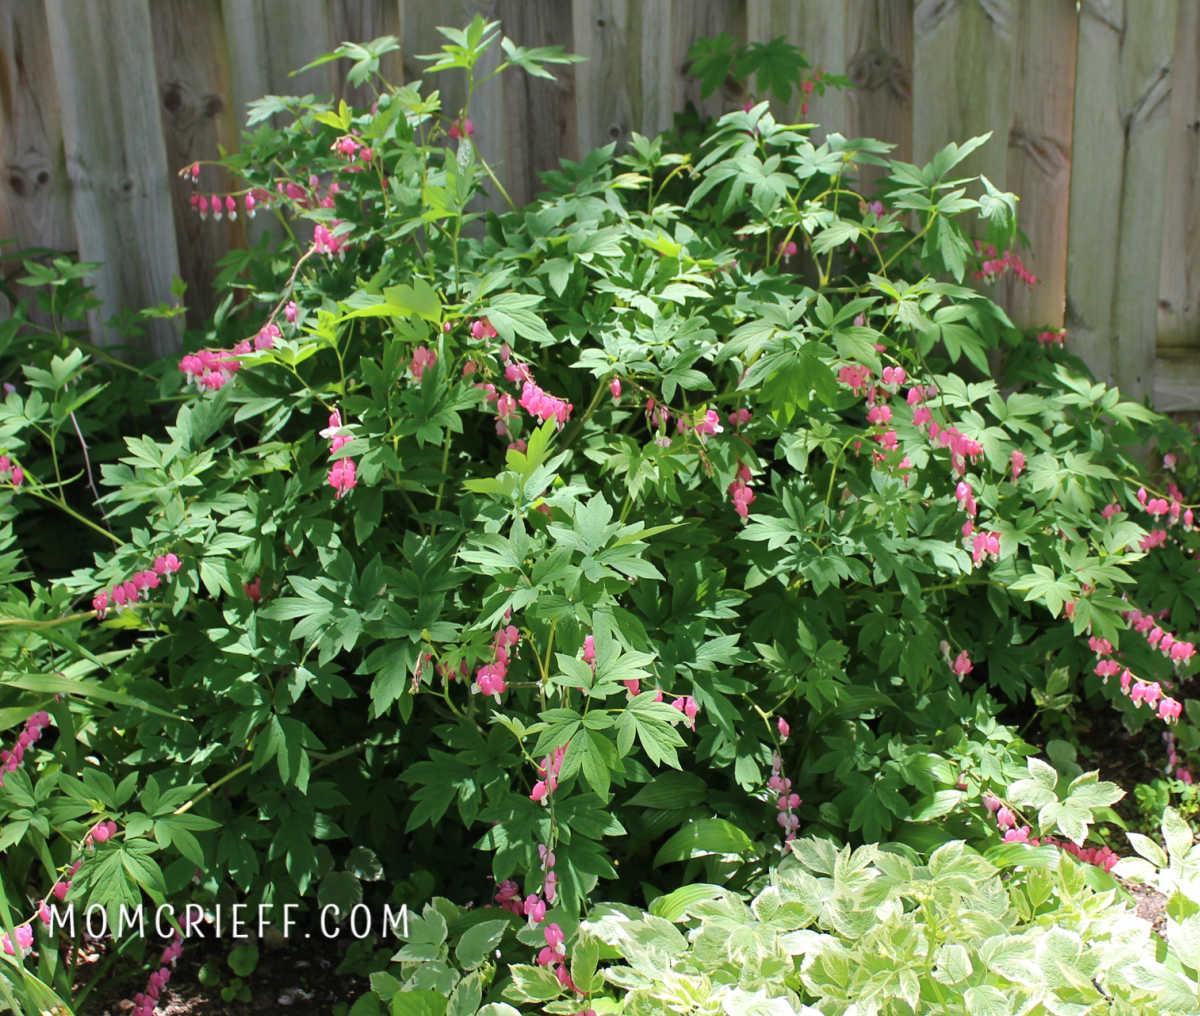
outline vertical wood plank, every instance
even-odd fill
[[[1126,139],[1122,121],[1119,80],[1121,40],[1124,29],[1124,0],[1083,0],[1078,23],[1075,98],[1069,216],[1066,321],[1070,346],[1088,365],[1099,380],[1111,382],[1114,376],[1113,292],[1117,270],[1117,241],[1113,218],[1119,207]]]
[[[103,7],[73,4],[65,0],[45,0],[57,90],[61,105],[66,168],[71,185],[72,213],[81,258],[104,263],[96,278],[96,292],[103,306],[90,317],[94,341],[108,345],[116,340],[101,325],[113,314],[170,299],[170,285],[179,270],[162,128],[157,107],[148,0],[114,0]],[[179,337],[175,323],[153,320],[138,351],[162,356],[179,348]]]
[[[330,37],[325,0],[221,0],[229,60],[234,119],[239,131],[245,127],[248,104],[266,94],[332,94],[335,88],[337,63],[326,64],[293,77],[288,75],[335,46]]]
[[[950,141],[959,142],[1009,124],[1014,17],[1013,0],[920,0],[914,10],[913,149],[916,163],[926,162]],[[994,137],[955,169],[956,176],[986,174],[993,183],[1003,188],[1007,156],[1004,136]]]
[[[310,62],[315,57],[332,49],[325,0],[222,0],[221,6],[226,35],[233,121],[239,134],[246,129],[249,103],[267,94],[304,95],[332,95],[337,77],[338,62],[323,65],[293,77],[288,74]],[[248,242],[255,244],[264,233],[280,234],[281,230],[273,215],[260,215],[245,225]]]
[[[629,10],[627,0],[572,0],[573,50],[588,59],[575,67],[577,126],[581,155],[614,141],[623,145],[632,130],[641,128],[633,119],[634,96],[640,93],[640,60],[631,59],[631,42],[629,32]]]
[[[73,248],[75,244],[63,150],[59,106],[45,13],[41,4],[0,5],[0,157],[4,174],[0,182],[0,238],[16,238],[22,246]]]
[[[780,35],[803,52],[813,70],[823,69],[834,74],[845,74],[848,53],[847,34],[850,5],[844,2],[830,3],[819,0],[747,0],[747,33],[749,41],[768,43]],[[815,140],[822,140],[827,133],[833,131],[847,135],[847,95],[840,89],[828,89],[824,96],[795,94],[786,109],[772,110],[791,120],[802,120],[819,124],[813,135]],[[806,105],[807,112],[801,113],[801,105]]]
[[[551,65],[547,68],[554,76],[554,81],[532,76],[520,70],[512,71],[504,85],[508,190],[517,206],[528,203],[540,188],[538,173],[558,167],[560,158],[579,159],[579,147],[575,87],[575,65]],[[573,14],[571,5],[557,0],[500,0],[498,10],[504,34],[523,47],[559,45],[569,49],[573,36]]]
[[[416,59],[417,55],[436,53],[447,40],[436,29],[441,26],[457,29],[465,28],[478,13],[488,22],[497,20],[497,0],[445,0],[436,7],[423,3],[407,3],[401,10],[401,28],[405,77],[407,81],[422,80],[426,95],[436,89],[440,94],[444,124],[456,118],[466,99],[466,80],[463,71],[455,70],[428,74],[428,63]],[[477,88],[471,101],[470,116],[475,128],[474,142],[477,149],[506,187],[510,178],[506,164],[507,142],[504,109],[504,91],[506,74],[494,78]],[[484,78],[502,62],[498,41],[476,66],[476,79]],[[488,210],[501,211],[507,207],[499,194],[492,194],[484,205]]]
[[[365,43],[386,35],[400,36],[401,27],[400,0],[328,0],[329,39],[332,49],[344,42]],[[350,87],[345,76],[352,64],[344,60],[335,63],[334,99],[343,99],[353,107],[369,107],[375,98],[375,89],[367,85]],[[403,82],[404,76],[402,50],[397,50],[383,56],[380,61],[380,72],[386,80],[395,85]]]
[[[634,103],[635,128],[649,138],[670,127],[675,109],[674,83],[678,73],[675,61],[676,50],[673,41],[672,0],[645,0],[641,3],[631,2],[628,8],[628,43],[631,55],[636,61],[638,70],[636,77],[638,85]]]
[[[672,55],[668,69],[671,73],[667,83],[666,120],[660,130],[670,126],[675,112],[683,111],[690,101],[703,116],[719,117],[737,105],[736,97],[720,88],[706,99],[702,99],[700,82],[688,72],[688,51],[697,40],[724,33],[740,41],[746,40],[746,0],[671,0],[669,16],[669,48],[660,51],[643,49],[643,65],[663,57],[666,52]]]
[[[913,135],[913,0],[855,0],[847,6],[847,75],[856,87],[847,92],[847,136],[876,138],[897,145],[892,157],[912,161]],[[884,173],[881,168],[866,166],[860,169],[860,189],[866,195],[873,193]]]
[[[189,0],[158,0],[151,7],[151,26],[157,75],[157,91],[170,185],[174,226],[179,245],[180,275],[186,285],[187,326],[199,329],[211,315],[218,302],[212,286],[218,260],[231,249],[245,246],[245,218],[201,221],[190,204],[193,193],[210,195],[240,189],[241,183],[216,166],[203,166],[197,187],[176,174],[185,165],[217,159],[219,145],[232,152],[237,146],[237,125],[230,97],[229,67],[226,59],[225,28],[219,7],[196,5]]]
[[[1116,380],[1124,395],[1139,400],[1152,391],[1156,351],[1160,259],[1165,211],[1166,161],[1169,141],[1171,73],[1179,0],[1126,0],[1125,25],[1120,64],[1121,114],[1125,137],[1125,161],[1121,192],[1116,283],[1113,316],[1116,339]],[[1102,209],[1093,209],[1093,214],[1103,214]]]
[[[1073,0],[1018,0],[1011,101],[1013,119],[1008,135],[1008,158],[1006,188],[1018,194],[1020,223],[1030,242],[1030,250],[1021,253],[1026,266],[1039,278],[1036,286],[1030,288],[1014,276],[1008,276],[1003,286],[1005,307],[1018,326],[1062,327],[1065,305],[1068,219],[1074,91],[1077,16]]]
[[[1158,351],[1161,358],[1200,360],[1200,4],[1181,2],[1172,70],[1165,206],[1167,210],[1164,222],[1158,308]],[[1200,409],[1200,388],[1193,394],[1193,408]]]

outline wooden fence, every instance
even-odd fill
[[[683,66],[693,40],[720,32],[755,41],[785,35],[828,71],[846,73],[858,87],[812,99],[808,115],[849,136],[876,136],[896,143],[898,157],[922,161],[947,142],[992,130],[996,133],[965,167],[1022,196],[1021,219],[1034,248],[1027,261],[1041,281],[1031,292],[1002,287],[1002,300],[1021,324],[1068,327],[1068,344],[1131,397],[1149,394],[1162,410],[1200,410],[1200,0],[1083,0],[1078,11],[1074,0],[441,0],[0,0],[0,238],[15,237],[25,246],[66,247],[104,265],[97,288],[105,304],[91,325],[103,342],[102,320],[115,311],[167,300],[173,275],[188,282],[189,321],[197,325],[212,308],[214,264],[224,251],[247,243],[246,222],[200,222],[190,211],[191,189],[174,175],[178,167],[237,145],[248,102],[265,93],[356,95],[344,87],[345,63],[329,64],[289,79],[288,72],[340,43],[394,33],[403,43],[384,69],[394,82],[421,77],[423,65],[413,57],[440,46],[436,25],[463,26],[477,11],[502,22],[505,33],[523,45],[558,44],[588,57],[549,83],[514,72],[478,91],[472,111],[479,145],[520,202],[535,193],[538,172],[636,130],[653,135],[699,90]],[[178,347],[178,327],[159,321],[149,343],[159,353]],[[438,79],[447,110],[462,100],[456,83]],[[708,111],[730,108],[733,95],[711,97]],[[222,190],[229,182],[204,176],[201,189]]]

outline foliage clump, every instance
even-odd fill
[[[81,501],[59,464],[94,367],[78,349],[31,368],[0,408],[9,471],[2,654],[8,723],[46,709],[58,742],[4,778],[8,897],[18,913],[61,884],[68,904],[223,904],[426,905],[415,932],[360,1006],[498,1016],[500,995],[570,1013],[599,985],[597,938],[630,961],[604,974],[640,1009],[755,1011],[802,998],[832,1013],[851,986],[912,1008],[960,987],[986,1012],[1003,990],[1091,1006],[1091,984],[1147,948],[1099,866],[1076,867],[1093,824],[1120,796],[1059,739],[1041,761],[1012,720],[1115,708],[1132,728],[1175,731],[1182,752],[1199,742],[1182,689],[1194,670],[1195,530],[1181,490],[1146,478],[1125,447],[1171,430],[1158,416],[1083,376],[1069,354],[1030,340],[968,279],[1016,241],[1016,197],[954,171],[987,137],[947,146],[925,167],[890,159],[888,145],[780,122],[764,102],[721,116],[695,151],[636,136],[623,155],[608,146],[545,176],[546,192],[529,207],[483,213],[479,199],[499,181],[477,153],[469,104],[479,58],[499,34],[480,19],[449,39],[429,70],[467,73],[468,106],[446,112],[435,92],[383,83],[370,111],[280,95],[255,103],[246,145],[215,168],[237,180],[211,208],[275,212],[283,232],[223,264],[224,303],[177,367],[156,373],[170,422],[98,459],[99,502]],[[50,582],[23,574],[16,513],[42,504],[62,510],[102,548]],[[698,923],[690,944],[665,919],[629,909],[676,900]],[[503,42],[503,64],[536,73],[565,56]],[[367,81],[394,39],[338,50]],[[654,971],[625,948],[640,936],[672,943]],[[487,955],[514,934],[532,965],[495,967]],[[362,945],[348,962],[381,971],[394,952]],[[69,975],[41,948],[38,974],[64,992]],[[862,166],[886,170],[876,194],[857,190]]]

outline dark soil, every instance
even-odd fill
[[[337,1002],[351,1004],[370,987],[365,977],[335,973],[347,947],[338,941],[302,938],[288,941],[277,949],[263,949],[257,969],[246,981],[253,996],[250,1002],[223,1002],[220,997],[221,985],[207,987],[199,982],[199,968],[208,960],[225,971],[230,982],[234,979],[224,962],[230,943],[197,939],[188,941],[155,1011],[157,1016],[259,1016],[263,1013],[293,1014],[297,1016],[330,1016]],[[133,1009],[132,996],[144,990],[147,971],[139,971],[136,980],[120,980],[99,987],[79,1012],[79,1016],[123,1016]]]

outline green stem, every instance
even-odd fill
[[[543,678],[547,678],[551,657],[552,650],[558,618],[556,616],[552,621],[549,634],[544,665],[540,666]]]
[[[607,386],[601,383],[598,387],[583,415],[574,425],[572,429],[564,439],[560,449],[567,449],[578,436],[585,424],[596,408]]]
[[[886,273],[887,268],[905,251],[924,236],[929,230],[937,217],[936,211],[931,211],[928,219],[925,225],[921,230],[907,241],[890,256],[887,260],[882,263],[881,270],[881,274]]]
[[[44,494],[34,486],[30,486],[25,492],[53,505],[87,527],[115,542],[119,546],[123,546],[125,542],[112,533],[88,519],[57,499],[51,498]],[[14,490],[20,490],[14,486]]]
[[[441,471],[443,478],[439,485],[438,491],[435,503],[435,513],[440,510],[444,491],[446,473],[448,466],[448,459],[451,441],[451,432],[447,430],[443,445],[443,453],[441,465]]]
[[[623,502],[619,518],[619,522],[624,523],[629,509],[631,506],[631,495],[628,491]]]
[[[674,176],[686,168],[690,168],[690,156],[688,156],[672,170],[666,176],[656,191],[651,187],[650,203],[647,209],[648,213],[652,211],[666,186]]]
[[[516,211],[517,207],[508,193],[494,173],[489,165],[479,152],[472,139],[471,141],[472,147],[475,150],[477,158],[492,182],[503,198],[511,211]]]
[[[815,536],[819,537],[823,531],[826,519],[830,511],[833,486],[839,464],[846,450],[853,441],[862,439],[862,435],[858,433],[853,433],[844,442],[834,460],[824,502],[825,506],[825,511],[822,516],[821,521]]]
[[[178,807],[172,814],[177,815],[183,814],[190,810],[197,802],[215,791],[224,784],[231,780],[241,773],[249,769],[253,764],[253,759],[235,768],[208,786],[193,798]]]
[[[93,612],[88,611],[70,614],[57,618],[38,620],[7,617],[0,618],[0,628],[11,627],[26,630],[44,630],[88,619],[94,616]]]

